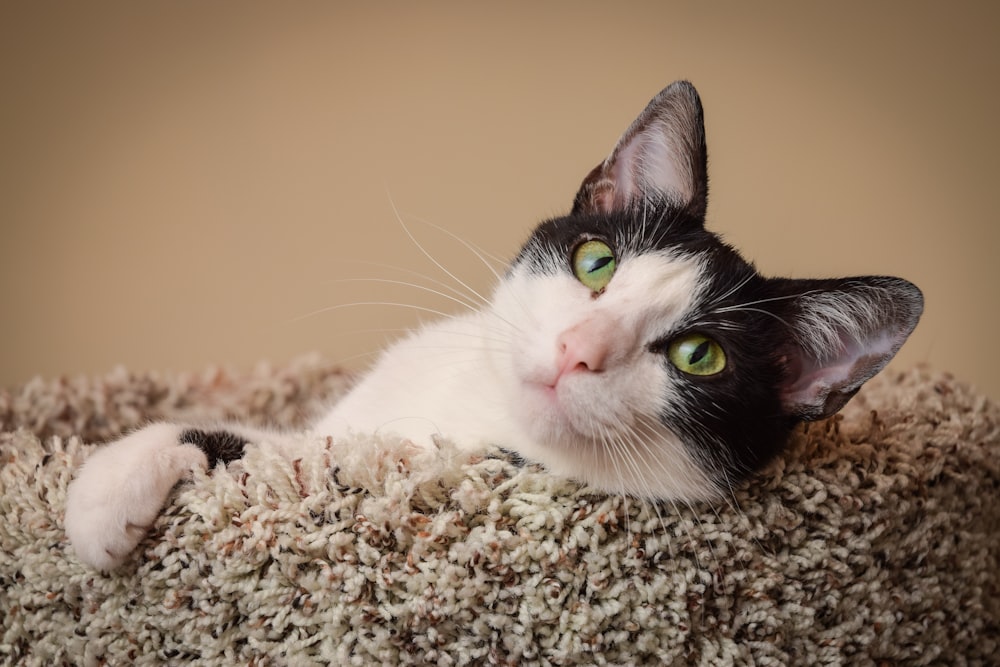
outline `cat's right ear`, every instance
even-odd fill
[[[647,201],[668,200],[687,209],[696,216],[703,217],[706,209],[708,184],[707,173],[707,157],[702,106],[698,94],[693,85],[686,81],[677,81],[661,91],[623,134],[609,156],[586,177],[574,200],[573,213],[608,213]]]

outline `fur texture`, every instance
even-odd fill
[[[901,278],[863,277],[834,281],[792,281],[766,278],[704,226],[708,190],[703,111],[693,86],[678,81],[655,97],[579,189],[570,215],[541,223],[512,263],[489,302],[470,313],[429,325],[390,348],[349,395],[316,423],[315,431],[342,441],[360,433],[398,436],[428,450],[445,438],[470,455],[495,447],[506,448],[560,476],[580,480],[612,493],[652,499],[691,501],[732,493],[733,486],[760,469],[782,449],[795,423],[831,415],[893,357],[916,324],[922,309],[921,291]],[[244,443],[265,437],[278,444],[295,440],[289,434],[261,434],[237,425],[221,427],[222,434],[185,426],[154,425],[111,444],[101,457],[83,467],[70,492],[67,526],[82,559],[103,570],[121,562],[139,541],[173,484],[193,469],[237,457]]]

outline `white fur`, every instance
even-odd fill
[[[204,453],[195,445],[178,443],[186,426],[167,423],[155,423],[133,432],[97,450],[86,460],[67,489],[65,521],[66,532],[79,559],[98,570],[109,570],[121,564],[142,539],[157,517],[172,488],[195,469],[206,469],[208,461]],[[279,434],[237,425],[219,426],[255,442],[270,441],[281,445],[285,439]]]
[[[500,285],[488,310],[431,325],[390,348],[361,383],[315,426],[318,432],[342,436],[352,431],[395,433],[427,446],[437,437],[447,437],[463,449],[476,450],[492,445],[507,448],[546,465],[553,473],[583,480],[607,490],[647,496],[692,499],[708,495],[713,487],[677,436],[663,428],[658,416],[673,390],[661,356],[650,352],[647,346],[670,332],[697,297],[701,268],[696,261],[652,253],[624,260],[608,289],[598,298],[568,274],[538,275],[518,266]],[[583,370],[562,375],[556,387],[549,386],[560,373],[560,339],[569,331],[582,331],[583,339],[601,341],[607,348],[603,367],[597,371]]]
[[[67,534],[79,558],[97,569],[106,570],[118,565],[135,548],[157,516],[172,487],[196,466],[207,467],[206,455],[195,446],[177,444],[183,427],[171,424],[154,424],[131,434],[93,453],[87,460],[68,489],[65,522]]]
[[[493,348],[491,352],[511,418],[520,424],[526,433],[521,445],[510,445],[529,458],[545,463],[554,473],[584,480],[606,490],[650,497],[691,499],[707,495],[712,487],[677,435],[665,430],[658,416],[672,399],[674,388],[661,356],[650,351],[648,346],[673,331],[698,297],[702,268],[695,259],[683,259],[659,252],[621,258],[616,275],[604,293],[596,297],[565,273],[540,277],[516,271],[502,284],[495,297],[494,310],[519,327],[508,350]],[[605,340],[609,347],[604,367],[597,372],[579,371],[563,377],[554,391],[545,388],[557,365],[560,335],[579,329],[583,338]]]
[[[710,494],[714,486],[678,437],[661,424],[660,413],[677,403],[671,376],[649,345],[674,332],[697,298],[703,271],[697,260],[661,252],[635,253],[620,247],[616,275],[599,297],[572,277],[565,256],[548,256],[549,272],[538,272],[526,264],[515,265],[499,285],[491,303],[478,312],[444,320],[419,331],[389,349],[357,387],[314,427],[317,433],[343,437],[353,432],[394,433],[428,448],[441,436],[469,451],[498,445],[546,465],[553,473],[583,480],[608,491],[660,498],[694,499]],[[80,558],[98,568],[114,567],[135,546],[173,486],[190,468],[206,463],[195,447],[178,445],[179,427],[157,425],[132,434],[96,453],[70,487],[67,530]],[[628,130],[602,168],[582,188],[594,210],[630,206],[632,201],[689,200],[702,190],[693,161],[704,161],[699,102],[691,84],[678,83],[661,92]]]
[[[345,437],[355,432],[397,434],[423,447],[434,447],[435,438],[444,437],[470,453],[498,445],[548,466],[553,473],[583,480],[606,490],[652,497],[691,499],[707,495],[713,487],[676,435],[664,429],[657,416],[673,391],[660,357],[648,350],[648,345],[668,333],[697,297],[701,268],[696,261],[658,253],[623,259],[609,288],[598,298],[568,274],[537,275],[519,266],[500,284],[489,307],[481,312],[446,319],[421,329],[388,349],[361,382],[313,427],[318,434]],[[196,467],[206,467],[206,457],[196,446],[177,444],[183,426],[156,423],[101,448],[90,457],[68,489],[66,529],[79,559],[103,571],[119,565],[142,539],[175,484]],[[561,343],[574,335],[601,349],[600,368],[559,368],[567,358]],[[281,436],[237,427],[225,427],[256,442]]]

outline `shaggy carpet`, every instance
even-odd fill
[[[351,380],[329,363],[312,358],[239,375],[217,369],[189,375],[142,375],[121,370],[99,378],[31,382],[0,394],[0,661],[20,665],[244,664],[757,665],[996,664],[1000,648],[1000,407],[950,377],[921,369],[885,373],[868,385],[840,416],[800,429],[786,455],[724,504],[692,506],[659,505],[603,495],[500,454],[468,461],[446,444],[436,453],[419,453],[390,438],[337,442],[303,433],[301,457],[289,462],[264,443],[250,448],[245,459],[179,484],[159,521],[125,566],[107,575],[88,570],[76,560],[62,527],[66,486],[76,468],[98,443],[153,419],[204,421],[229,418],[293,427],[344,391]]]

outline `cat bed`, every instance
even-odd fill
[[[446,442],[435,452],[418,452],[390,437],[339,442],[303,433],[301,456],[289,462],[266,444],[249,448],[246,458],[179,485],[150,533],[123,568],[105,575],[80,565],[67,543],[62,523],[66,488],[74,470],[100,442],[153,419],[206,421],[229,418],[293,427],[345,390],[351,380],[330,363],[310,358],[241,375],[216,369],[189,375],[141,375],[120,370],[101,378],[29,382],[0,396],[0,656],[6,664],[250,664],[759,665],[991,663],[1000,652],[1000,407],[950,377],[921,369],[885,373],[868,384],[838,417],[800,429],[787,453],[760,477],[714,505],[659,505],[604,495],[497,454],[468,461]]]

